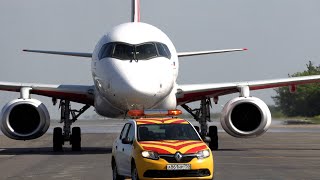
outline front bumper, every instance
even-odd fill
[[[193,158],[190,162],[184,163],[179,163],[182,164],[190,164],[192,169],[188,170],[167,170],[166,168],[168,164],[180,164],[178,163],[169,163],[165,160],[161,158],[158,160],[154,160],[143,158],[137,158],[135,161],[138,172],[139,178],[142,179],[178,179],[211,179],[213,178],[214,170],[214,164],[212,154],[207,158],[203,159],[201,159]]]

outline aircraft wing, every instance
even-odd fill
[[[224,95],[240,92],[240,87],[247,86],[251,90],[256,90],[286,86],[292,87],[296,87],[296,85],[320,82],[320,75],[313,75],[315,76],[294,77],[290,78],[278,79],[269,80],[253,81],[242,82],[224,83],[209,84],[179,85],[177,92],[177,101],[179,105],[194,101],[200,100],[204,97],[218,97]]]
[[[179,52],[177,53],[178,57],[196,56],[201,55],[215,54],[222,53],[234,52],[239,51],[245,51],[248,49],[246,48],[242,48],[240,49],[229,49],[217,50],[203,51],[187,52]]]
[[[31,50],[25,49],[22,51],[27,52],[39,53],[46,54],[61,55],[68,56],[72,56],[81,57],[90,58],[92,57],[92,53],[87,53],[75,52],[71,52],[55,51],[51,51],[35,50]]]
[[[93,105],[94,101],[94,86],[72,85],[54,85],[42,84],[22,83],[4,82],[0,82],[0,90],[5,91],[20,92],[21,88],[30,88],[30,94],[35,94],[54,98],[61,99],[69,100],[71,101],[80,103],[85,104]]]

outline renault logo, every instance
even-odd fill
[[[180,162],[183,156],[182,155],[180,152],[177,152],[174,156],[177,162]]]

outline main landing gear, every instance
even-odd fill
[[[200,126],[200,134],[202,138],[206,138],[204,137],[209,136],[211,140],[209,143],[209,146],[211,150],[217,150],[218,148],[218,135],[217,126],[210,126],[208,129],[208,123],[206,122],[211,122],[210,116],[210,112],[211,102],[210,98],[203,98],[202,100],[201,98],[200,108],[198,109],[192,109],[188,106],[185,104],[181,105],[183,108],[193,116],[195,120],[199,122]]]
[[[70,101],[65,100],[61,100],[60,102],[61,114],[61,118],[60,123],[64,123],[64,124],[63,128],[59,127],[55,127],[53,131],[53,151],[57,152],[58,151],[62,151],[62,146],[63,146],[65,142],[69,141],[72,147],[72,151],[81,151],[81,131],[80,127],[75,127],[71,128],[72,123],[76,121],[79,116],[87,110],[90,106],[91,105],[86,105],[82,108],[79,110],[72,110],[71,108]],[[71,114],[72,118],[69,118]]]

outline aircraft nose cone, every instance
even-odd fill
[[[155,60],[153,61],[148,61],[128,62],[119,66],[118,65],[116,76],[113,76],[112,81],[112,85],[114,92],[114,100],[121,101],[121,106],[126,106],[126,108],[150,108],[156,104],[164,99],[171,91],[173,87],[173,71],[168,61],[167,63],[162,61],[158,62]],[[169,61],[168,58],[164,60]]]

